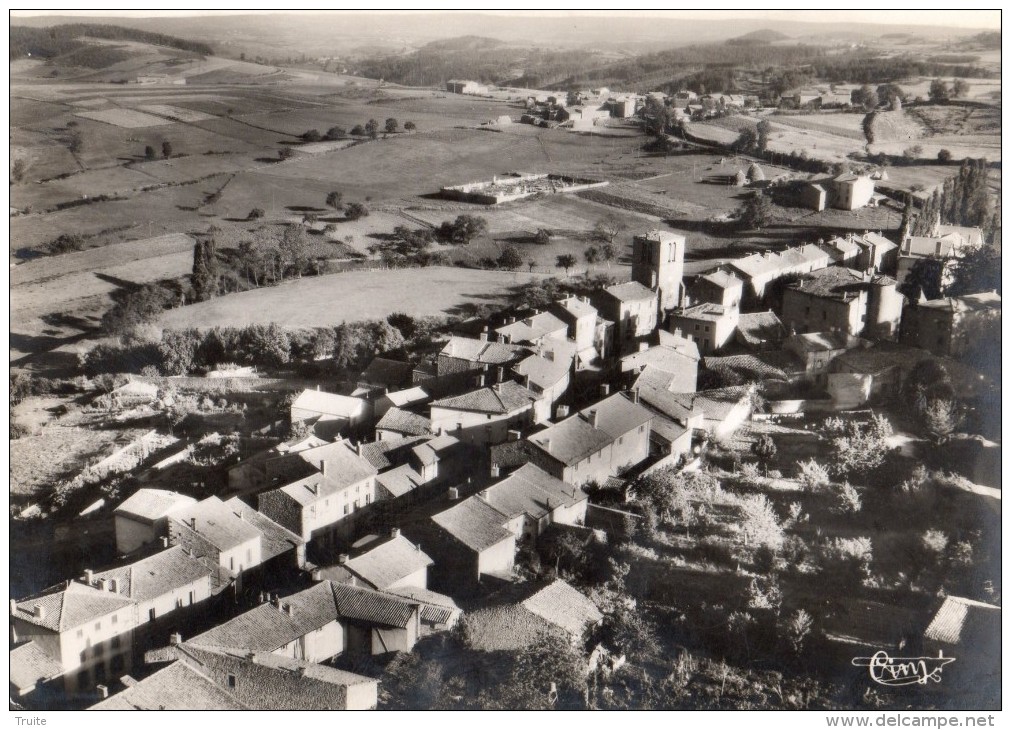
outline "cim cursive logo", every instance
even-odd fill
[[[891,657],[884,651],[878,651],[871,657],[857,657],[851,660],[851,665],[859,667],[867,667],[871,679],[880,684],[888,686],[926,685],[930,682],[939,683],[942,676],[943,668],[955,660],[954,658],[943,657],[943,653],[939,652],[937,657]]]

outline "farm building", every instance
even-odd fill
[[[896,280],[885,275],[862,272],[833,265],[809,274],[800,281],[790,284],[784,292],[781,316],[786,327],[797,333],[832,331],[878,339],[893,339],[897,337],[902,316],[904,297],[898,293]]]
[[[303,422],[312,425],[314,433],[324,439],[334,438],[339,434],[359,426],[368,418],[368,404],[364,399],[314,390],[304,390],[291,405],[290,414],[292,423]]]
[[[454,186],[442,187],[441,194],[445,197],[461,201],[489,205],[493,205],[518,200],[537,195],[574,192],[606,186],[609,182],[561,175],[544,173],[536,174],[511,173],[503,176],[496,176],[490,181],[477,182]]]
[[[453,79],[446,82],[446,91],[451,93],[475,95],[488,93],[490,87],[472,80],[465,80]]]
[[[955,356],[962,354],[972,342],[972,333],[978,330],[984,323],[1001,319],[1001,296],[994,291],[957,297],[952,297],[920,302],[905,309],[901,339],[904,344],[921,348],[938,355]]]
[[[141,488],[117,507],[114,513],[114,520],[117,551],[122,554],[130,553],[143,545],[153,542],[166,533],[168,518],[171,514],[196,504],[196,500],[191,497],[170,491],[146,488]]]

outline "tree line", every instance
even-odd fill
[[[77,51],[89,45],[85,42],[78,39],[83,36],[113,40],[124,40],[170,47],[205,55],[213,55],[213,49],[207,44],[183,39],[168,35],[112,25],[79,23],[58,25],[47,28],[39,28],[20,26],[11,26],[9,30],[9,51],[10,59],[22,58],[28,56],[36,58],[50,58]]]

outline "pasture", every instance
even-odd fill
[[[445,267],[429,268],[349,272],[289,281],[278,286],[233,294],[167,311],[158,322],[163,327],[170,328],[229,326],[237,327],[275,322],[291,329],[336,325],[346,321],[381,319],[395,312],[404,312],[416,316],[464,314],[468,305],[474,306],[506,300],[512,288],[542,276],[523,272],[508,273]]]

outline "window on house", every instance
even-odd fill
[[[622,445],[623,443],[623,437],[619,437],[618,441],[618,445]]]
[[[233,571],[234,571],[235,567],[234,561],[234,557],[230,557],[229,560],[229,569]]]
[[[103,656],[104,652],[104,645],[100,643],[94,647],[94,653],[95,657],[99,657]]]
[[[111,648],[116,649],[120,648],[121,644],[121,636],[114,636],[111,641]]]
[[[645,425],[641,425],[640,427],[639,425],[638,431],[639,433],[643,433],[645,428]]]
[[[149,608],[149,613],[148,620],[153,622],[156,618],[156,609],[152,608],[150,610]]]
[[[118,615],[114,614],[111,618],[111,621],[112,625],[116,625],[118,622]]]
[[[99,622],[96,622],[94,628],[96,632],[100,631],[102,627],[100,620]]]
[[[123,654],[118,654],[112,657],[110,666],[112,671],[116,673],[121,673],[125,668],[125,663]]]
[[[77,630],[77,638],[83,638],[84,632],[83,628]]]
[[[823,311],[822,313],[823,317],[823,320],[827,320],[827,311]]]
[[[96,666],[95,671],[95,679],[96,683],[101,683],[105,681],[107,677],[107,669],[105,664],[101,663]]]
[[[805,307],[805,316],[809,315],[810,313],[810,307]]]
[[[695,331],[699,331],[700,329],[700,325],[695,323],[694,328]]]
[[[359,500],[355,500],[352,508],[356,510],[360,508],[360,502]]]
[[[366,494],[365,499],[365,504],[370,504],[371,502],[371,496],[370,494]]]
[[[343,507],[343,513],[344,515],[348,515],[350,510],[349,511],[349,506],[350,505],[346,504]]]
[[[188,596],[189,601],[189,605],[193,605],[195,602],[195,592],[193,591],[189,591]]]
[[[227,674],[227,685],[230,689],[234,689],[236,687],[237,681],[236,675],[232,674]]]
[[[704,327],[704,331],[709,334],[710,328],[708,325]]]
[[[252,555],[251,548],[249,548],[246,553],[247,557],[247,563],[252,563]]]

